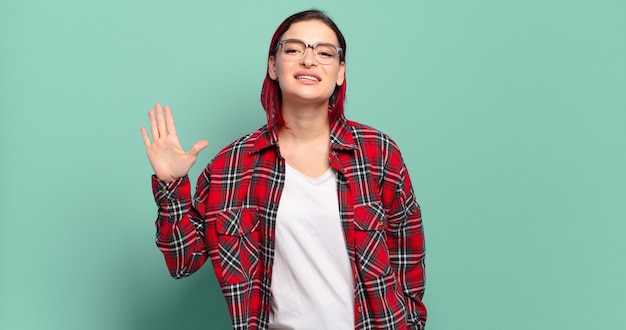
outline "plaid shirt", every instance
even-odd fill
[[[266,125],[231,144],[217,154],[198,179],[196,192],[192,202],[189,179],[185,177],[171,182],[160,181],[154,177],[152,183],[155,199],[159,208],[156,241],[173,278],[182,278],[195,272],[210,258],[230,313],[234,329],[268,329],[270,311],[272,268],[274,255],[276,215],[285,177],[285,161],[280,155],[277,143],[277,132]],[[338,193],[340,217],[354,277],[355,329],[424,329],[427,311],[422,301],[425,280],[424,243],[420,208],[415,199],[407,170],[396,144],[387,136],[372,128],[342,118],[331,121],[330,155],[331,166],[338,172]]]

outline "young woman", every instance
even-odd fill
[[[424,289],[424,242],[420,210],[415,198],[408,172],[396,144],[386,135],[370,127],[347,120],[343,114],[346,86],[346,43],[336,24],[321,11],[311,10],[292,15],[279,26],[271,41],[261,100],[267,115],[267,124],[256,131],[237,140],[219,152],[200,175],[193,200],[187,174],[198,154],[209,143],[200,140],[187,153],[180,147],[170,109],[157,104],[149,113],[151,138],[143,127],[142,134],[155,175],[152,182],[155,199],[159,208],[156,241],[174,278],[192,275],[209,257],[226,300],[234,329],[424,329],[426,310],[422,300]]]

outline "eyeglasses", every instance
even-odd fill
[[[313,49],[314,56],[320,64],[330,64],[337,58],[339,57],[343,49],[330,43],[320,42],[313,44],[309,44],[299,39],[287,39],[278,42],[277,47],[282,47],[284,57],[290,61],[299,61],[304,57],[309,47]]]

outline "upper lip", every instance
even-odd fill
[[[303,76],[310,76],[315,78],[319,81],[321,81],[322,80],[320,76],[314,72],[306,70],[305,70],[297,72],[294,76],[294,78],[298,79],[296,78]]]

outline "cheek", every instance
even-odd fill
[[[277,59],[275,65],[277,75],[281,75],[284,74],[289,71],[288,69],[290,63]]]
[[[342,70],[338,69],[337,70],[333,70],[332,74],[330,75],[332,78],[332,84],[335,85],[341,85],[343,82],[343,76]]]

